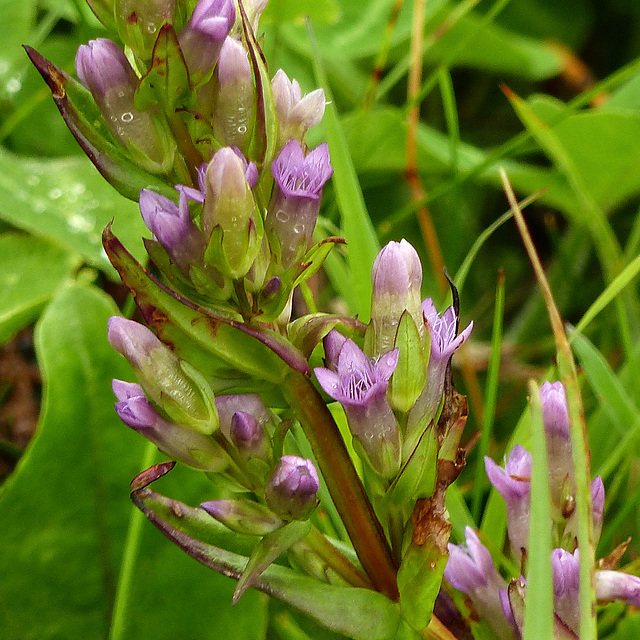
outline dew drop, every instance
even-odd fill
[[[116,131],[119,136],[123,136],[125,132],[123,127],[117,127]]]
[[[130,123],[134,118],[133,114],[130,112],[126,112],[121,115],[120,119],[124,122],[126,123]]]
[[[148,33],[150,34],[154,34],[157,30],[156,24],[152,22],[149,22],[146,28]]]
[[[245,134],[247,131],[247,126],[245,125],[242,125],[238,126],[237,130],[239,134]]]
[[[289,218],[289,214],[283,210],[281,209],[280,209],[276,211],[275,216],[278,221],[284,223],[288,222]]]
[[[110,119],[112,122],[117,122],[117,116],[113,115],[112,116],[111,114]]]
[[[58,188],[54,188],[48,194],[51,199],[55,200],[59,198],[62,194],[62,190]]]
[[[22,84],[19,78],[15,77],[8,80],[6,84],[6,89],[9,94],[14,94],[18,92],[22,88]]]
[[[293,229],[294,233],[298,234],[302,234],[303,233],[305,229],[305,225],[301,223],[296,223],[293,227]]]

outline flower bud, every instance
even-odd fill
[[[220,395],[216,396],[215,401],[216,407],[219,417],[220,429],[224,436],[231,442],[233,442],[232,431],[232,423],[234,415],[238,412],[243,412],[252,416],[259,424],[264,429],[271,419],[269,412],[258,394],[254,393],[248,394],[240,394]]]
[[[619,571],[604,570],[595,572],[595,583],[596,597],[599,602],[605,602],[615,600],[621,601],[629,604],[635,607],[640,607],[640,577]]]
[[[76,56],[76,72],[81,82],[91,93],[112,133],[142,167],[151,173],[165,173],[173,165],[175,143],[165,122],[158,117],[153,117],[151,111],[140,111],[134,107],[134,96],[138,82],[138,78],[122,50],[113,42],[103,37],[80,46]]]
[[[218,87],[214,112],[214,133],[217,139],[225,146],[237,147],[242,151],[246,153],[253,125],[254,88],[252,71],[247,51],[240,41],[228,36],[222,46],[217,67]]]
[[[133,368],[144,390],[154,403],[162,408],[173,422],[210,435],[218,426],[218,417],[210,388],[199,373],[182,361],[147,328],[136,322],[114,315],[108,321],[108,339],[112,347],[127,359]]]
[[[311,460],[292,455],[284,455],[272,473],[265,489],[265,498],[268,506],[275,514],[286,520],[307,520],[318,504],[317,494],[320,485],[318,474]]]
[[[263,536],[283,526],[283,521],[272,513],[269,509],[258,503],[243,499],[220,499],[202,503],[201,506],[207,513],[233,531],[240,534],[259,536]]]
[[[557,519],[562,512],[562,506],[567,496],[574,498],[574,470],[572,456],[572,448],[569,431],[569,423],[568,410],[565,389],[561,382],[546,382],[541,385],[539,392],[545,431],[549,476],[549,483],[551,502],[554,509],[554,519]]]
[[[191,467],[207,471],[222,471],[229,461],[228,457],[211,437],[176,424],[161,417],[148,400],[140,385],[114,379],[112,385],[114,393],[119,401],[114,404],[117,414],[124,423],[144,436],[170,457],[180,461]]]
[[[192,221],[188,205],[188,197],[184,191],[180,191],[180,198],[178,207],[166,197],[149,190],[143,189],[140,193],[139,205],[143,220],[154,236],[163,246],[171,258],[183,272],[188,275],[191,264],[202,264],[204,249],[204,240],[201,233]]]
[[[480,541],[477,535],[468,525],[465,529],[466,546],[449,544],[449,558],[444,573],[444,577],[453,587],[469,596],[479,615],[488,622],[499,638],[505,640],[514,638],[513,629],[504,614],[500,598],[500,591],[506,589],[506,582],[499,574],[495,566],[489,551]]]
[[[371,313],[374,334],[372,355],[385,352],[395,347],[396,334],[401,316],[406,311],[411,315],[421,337],[424,333],[424,324],[421,301],[422,267],[417,253],[411,244],[404,239],[399,242],[389,242],[378,254],[372,267],[372,283],[373,287]]]
[[[128,46],[140,60],[147,61],[151,59],[152,53],[159,31],[163,25],[173,23],[176,10],[176,0],[115,0],[115,15],[119,34],[124,44]]]
[[[577,548],[573,554],[561,548],[555,548],[551,554],[551,558],[554,588],[554,609],[555,613],[569,629],[577,633],[580,625],[579,581],[579,553]]]
[[[230,432],[231,440],[238,450],[242,458],[247,460],[252,459],[258,459],[269,462],[271,458],[271,450],[269,438],[263,427],[253,415],[244,411],[237,411],[232,415]]]
[[[279,69],[272,80],[271,86],[273,94],[278,124],[278,134],[277,149],[281,149],[289,140],[294,139],[302,143],[308,129],[320,123],[324,114],[325,104],[325,98],[323,89],[318,89],[302,97],[301,88],[297,80],[291,81],[283,70]]]
[[[514,556],[519,563],[522,556],[522,549],[528,548],[529,526],[532,458],[530,453],[520,445],[516,445],[511,451],[503,469],[496,464],[491,458],[485,456],[485,468],[490,481],[505,501],[507,509],[508,534]]]
[[[333,173],[329,158],[328,145],[324,143],[315,148],[305,156],[301,144],[296,140],[290,140],[270,166],[275,180],[275,185],[266,220],[266,227],[269,240],[283,270],[287,270],[304,256],[312,239],[320,207],[323,187]]]
[[[401,436],[399,427],[386,396],[389,380],[397,364],[398,350],[394,349],[372,362],[352,340],[346,338],[339,352],[337,363],[329,363],[334,368],[325,368],[319,367],[314,369],[318,381],[326,393],[341,403],[344,409],[351,432],[375,472],[386,479],[392,478],[399,471],[401,451]]]
[[[209,243],[205,253],[205,261],[217,268],[226,276],[235,279],[245,276],[251,267],[260,249],[263,233],[263,223],[255,202],[247,176],[251,171],[251,164],[245,166],[234,150],[227,146],[215,153],[206,171],[206,194],[202,215],[205,236],[209,238]]]
[[[194,9],[190,19],[178,35],[178,41],[186,63],[192,85],[197,86],[210,79],[224,41],[234,24],[236,15],[234,0],[199,0]]]

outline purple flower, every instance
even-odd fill
[[[444,576],[453,587],[469,596],[477,611],[490,625],[500,639],[510,639],[515,638],[513,628],[505,616],[501,602],[500,595],[507,587],[505,580],[498,573],[489,551],[480,541],[477,535],[470,527],[465,527],[466,546],[449,544],[449,558],[445,569]]]
[[[166,172],[173,164],[175,145],[166,125],[158,118],[154,118],[151,111],[140,111],[134,107],[134,97],[138,82],[137,76],[122,50],[113,42],[104,38],[99,38],[80,46],[76,56],[76,72],[82,84],[90,91],[108,126],[119,141],[146,170],[156,173]]]
[[[194,9],[190,19],[178,35],[178,39],[189,73],[191,82],[195,87],[207,80],[211,75],[220,53],[224,41],[234,24],[236,15],[234,0],[199,0]]]
[[[372,279],[373,289],[371,315],[374,333],[373,344],[375,353],[381,353],[392,349],[395,345],[396,334],[402,314],[407,311],[412,318],[421,337],[424,333],[424,325],[421,302],[422,267],[418,254],[410,243],[403,239],[399,242],[389,242],[378,254],[372,267]]]
[[[202,234],[192,221],[188,205],[188,196],[184,191],[180,191],[179,206],[166,197],[149,190],[143,189],[140,193],[139,205],[143,220],[154,236],[159,241],[176,264],[187,275],[192,264],[201,264],[204,250],[204,240]]]
[[[449,362],[455,351],[468,339],[473,327],[473,321],[468,325],[464,331],[456,335],[458,323],[458,318],[453,307],[448,307],[441,316],[437,311],[431,298],[427,298],[422,303],[422,312],[424,321],[430,332],[430,351],[427,372],[427,380],[424,388],[409,416],[407,430],[408,435],[415,437],[413,430],[418,426],[435,418],[444,391],[445,377]]]
[[[211,390],[208,384],[198,372],[182,361],[145,326],[130,320],[114,315],[108,322],[108,339],[112,347],[127,359],[132,366],[145,392],[153,402],[164,410],[172,421],[189,427],[205,434],[211,434],[218,426],[218,419]]]
[[[388,384],[398,362],[398,349],[391,350],[373,361],[369,360],[358,346],[351,339],[345,339],[338,353],[337,361],[329,362],[330,369],[319,367],[314,370],[318,380],[324,391],[343,406],[351,432],[375,471],[385,478],[393,477],[399,470],[401,447],[399,426],[386,397]],[[342,340],[334,336],[332,331],[327,338],[331,342],[337,342]],[[334,356],[336,349],[330,348]]]
[[[113,390],[118,400],[115,404],[116,413],[124,423],[144,436],[170,457],[197,469],[208,471],[221,471],[227,466],[229,459],[212,438],[162,418],[148,400],[141,386],[137,384],[114,379],[112,383]]]
[[[579,554],[577,549],[573,554],[560,548],[552,550],[551,557],[554,588],[554,609],[556,614],[566,626],[575,632],[579,630],[580,611],[579,600]]]
[[[605,602],[615,600],[621,601],[636,607],[640,607],[640,577],[619,571],[607,570],[595,571],[595,578],[596,598],[601,602]]]
[[[541,385],[539,393],[542,409],[545,432],[549,474],[549,482],[554,521],[569,516],[574,507],[574,470],[572,456],[572,447],[569,432],[569,418],[565,390],[561,382],[546,382]],[[565,504],[568,496],[570,502]]]
[[[221,143],[227,146],[234,146],[246,152],[253,127],[254,90],[252,70],[245,47],[237,39],[227,36],[221,49],[217,67],[218,87],[214,112],[214,134]]]
[[[234,442],[231,435],[232,427],[232,420],[235,413],[240,412],[244,412],[250,414],[263,428],[270,421],[271,417],[268,410],[258,394],[253,393],[249,394],[240,394],[220,395],[215,397],[215,403],[219,418],[220,429],[224,436],[231,442]]]
[[[597,476],[591,483],[591,494],[594,534],[594,542],[597,543],[600,537],[603,521],[605,498],[605,489],[601,477]],[[574,509],[567,519],[562,539],[562,545],[569,548],[574,548],[577,544],[578,518],[577,510]]]
[[[242,458],[247,460],[252,459],[259,459],[269,462],[271,458],[271,450],[269,437],[261,423],[251,414],[244,411],[237,411],[232,415],[230,433],[232,442],[238,450]]]
[[[290,140],[270,166],[276,183],[266,219],[266,227],[271,244],[280,260],[282,269],[286,270],[303,257],[312,238],[319,210],[323,187],[334,171],[330,163],[328,145],[324,143],[313,149],[305,156],[300,143],[296,140]]]
[[[311,460],[291,455],[284,455],[272,473],[265,489],[265,498],[268,506],[278,516],[286,520],[306,520],[318,504],[317,493],[320,486],[318,474]]]
[[[229,278],[235,279],[245,276],[251,267],[260,249],[263,230],[262,219],[257,209],[253,194],[246,176],[253,173],[250,163],[243,162],[242,155],[229,147],[224,147],[215,153],[206,170],[206,195],[202,211],[203,229],[209,243],[205,255],[205,260],[218,269]]]
[[[485,468],[490,481],[505,501],[507,509],[508,527],[508,532],[513,554],[519,562],[522,555],[522,549],[528,546],[529,528],[530,498],[530,482],[532,459],[530,453],[520,445],[516,445],[511,451],[503,469],[499,466],[489,457],[485,457]]]
[[[290,80],[283,70],[279,68],[271,82],[278,122],[278,139],[277,148],[281,149],[289,140],[294,139],[302,143],[307,130],[315,125],[319,124],[324,114],[325,104],[325,98],[323,89],[318,89],[302,97],[301,88],[297,80]]]

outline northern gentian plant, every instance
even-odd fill
[[[51,88],[58,107],[74,136],[105,178],[125,196],[139,201],[141,215],[153,237],[144,240],[152,267],[139,264],[108,227],[103,234],[104,250],[136,301],[141,322],[113,316],[108,327],[108,340],[131,364],[139,383],[114,380],[115,409],[124,423],[147,438],[171,459],[143,472],[131,482],[132,499],[156,527],[198,561],[237,580],[234,602],[250,587],[258,588],[311,616],[331,630],[362,640],[422,637],[428,627],[436,637],[452,637],[433,613],[444,572],[453,586],[465,592],[502,638],[516,637],[520,626],[510,607],[511,586],[495,569],[489,553],[472,530],[467,530],[467,549],[450,546],[445,494],[464,466],[465,451],[458,446],[467,417],[466,399],[454,390],[451,357],[471,334],[472,322],[461,331],[457,302],[440,313],[433,300],[421,297],[422,269],[416,250],[405,240],[385,245],[373,264],[371,322],[319,313],[295,316],[293,292],[319,269],[338,238],[315,242],[314,234],[324,188],[333,173],[327,143],[308,149],[305,132],[322,120],[326,101],[321,88],[304,95],[299,84],[279,69],[271,78],[256,36],[264,0],[156,0],[88,3],[114,39],[100,38],[80,47],[76,59],[77,81],[28,47],[30,57]],[[574,488],[562,391],[552,386],[544,404],[550,444],[558,552],[553,556],[558,617],[569,630],[575,626],[569,612],[575,595],[575,525],[564,501]],[[524,565],[528,537],[529,455],[524,449],[514,449],[504,470],[487,460],[489,478],[508,503],[510,539],[515,558]],[[213,481],[210,495],[194,508],[158,494],[148,486],[177,462],[206,473]],[[632,576],[601,570],[597,582],[600,597],[636,602],[638,591]],[[601,522],[604,493],[601,482],[593,481],[594,512]],[[334,417],[342,412],[352,442],[345,442]],[[345,540],[330,537],[344,528]]]

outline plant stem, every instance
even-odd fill
[[[389,546],[360,479],[357,474],[334,419],[317,391],[308,378],[296,371],[292,371],[285,381],[285,392],[290,405],[295,412],[314,453],[324,480],[357,554],[364,569],[376,589],[394,600],[398,598],[396,579],[396,569]]]
[[[373,585],[367,576],[330,542],[322,532],[312,525],[311,530],[304,540],[322,560],[347,582],[353,586],[358,587],[372,589]]]

